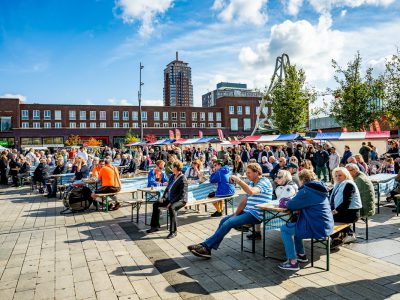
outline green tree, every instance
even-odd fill
[[[400,126],[400,53],[397,49],[397,53],[392,56],[386,63],[386,70],[384,75],[386,96],[387,101],[386,105],[387,115],[391,124],[393,125]]]
[[[309,110],[309,103],[315,99],[315,93],[311,92],[305,88],[306,77],[304,71],[296,68],[296,65],[293,65],[285,67],[285,78],[278,81],[271,94],[272,104],[272,111],[271,120],[275,127],[282,133],[286,133],[303,132],[307,121]]]
[[[347,68],[340,67],[336,61],[332,59],[332,64],[336,74],[334,78],[338,84],[338,88],[333,91],[335,98],[329,110],[331,117],[334,117],[341,126],[353,131],[365,130],[369,128],[369,124],[381,115],[381,103],[384,97],[384,88],[382,77],[374,78],[372,74],[373,69],[369,67],[363,77],[361,73],[362,59],[358,51],[354,59],[347,64]]]

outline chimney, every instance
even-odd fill
[[[178,51],[176,51],[176,61],[178,61]]]

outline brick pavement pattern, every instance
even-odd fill
[[[138,227],[130,222],[130,207],[108,213],[96,212],[60,215],[63,205],[60,199],[49,199],[37,194],[31,195],[28,188],[13,189],[4,187],[0,192],[0,299],[132,299],[320,299],[400,299],[400,217],[395,217],[390,208],[383,208],[381,214],[373,217],[370,222],[370,238],[368,242],[360,239],[355,243],[342,248],[331,255],[331,272],[323,271],[326,257],[322,249],[317,250],[315,268],[311,268],[308,262],[297,274],[277,269],[277,261],[263,258],[261,241],[256,244],[257,253],[240,252],[240,234],[235,231],[230,233],[210,260],[204,261],[191,255],[187,250],[187,245],[200,242],[217,228],[219,219],[209,218],[209,213],[184,211],[178,216],[179,232],[175,239],[166,240],[167,231],[162,231],[149,235],[144,235],[143,213]],[[267,254],[280,258],[285,255],[278,231],[267,232]],[[364,224],[360,222],[357,233],[362,237]],[[245,246],[250,249],[251,244],[246,241]],[[309,241],[305,248],[309,251]]]

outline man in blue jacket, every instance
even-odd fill
[[[217,183],[217,189],[215,193],[215,197],[223,197],[230,196],[235,194],[235,186],[229,181],[230,177],[230,171],[229,166],[225,165],[222,160],[217,160],[213,165],[213,172],[210,177],[210,183]],[[216,210],[210,217],[217,217],[222,216],[223,206],[223,200],[218,202],[214,203]]]
[[[340,165],[345,166],[348,162],[347,163],[348,158],[352,157],[352,153],[349,146],[345,145],[343,156],[340,162]]]
[[[148,172],[148,183],[147,187],[154,187],[164,185],[165,187],[168,183],[168,179],[165,174],[164,170],[165,162],[162,160],[157,160],[156,163],[156,167]]]
[[[308,262],[304,249],[303,239],[312,238],[319,239],[327,237],[333,232],[334,222],[328,198],[328,192],[325,186],[321,182],[316,181],[315,174],[310,170],[304,169],[299,174],[300,188],[298,192],[292,199],[287,202],[287,208],[292,211],[300,211],[297,222],[289,222],[281,227],[281,236],[285,249],[287,261],[277,266],[282,269],[295,271],[299,270],[299,262]]]

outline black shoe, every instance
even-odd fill
[[[177,236],[177,233],[175,232],[171,233],[167,236],[167,239],[171,239]]]
[[[233,228],[236,230],[242,232],[248,232],[249,230],[252,226],[253,225],[247,224],[245,225],[243,225],[239,227]]]
[[[210,251],[205,247],[203,245],[199,244],[195,249],[190,250],[193,255],[204,258],[209,259],[211,258],[211,251]]]
[[[253,232],[255,233],[248,234],[246,237],[251,240],[261,240],[262,236],[261,237],[261,232]]]
[[[222,212],[215,211],[214,213],[209,216],[213,217],[221,217],[222,216]]]
[[[155,227],[153,227],[151,228],[147,230],[146,229],[146,233],[151,233],[159,231],[159,228]]]
[[[308,261],[306,254],[302,254],[301,256],[301,254],[297,254],[297,261],[301,263],[307,263]]]

